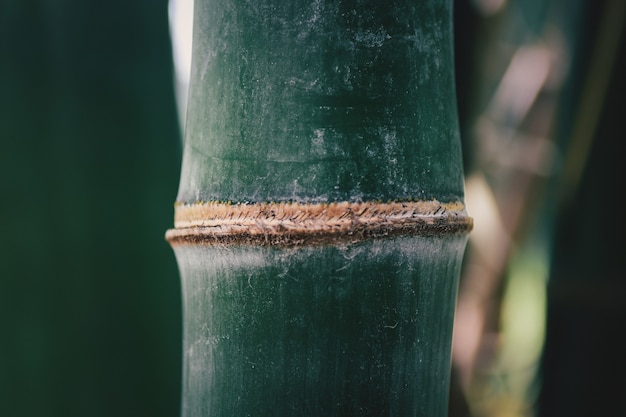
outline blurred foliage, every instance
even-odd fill
[[[457,78],[467,174],[467,205],[476,225],[470,241],[459,297],[455,339],[455,365],[464,396],[452,396],[452,403],[467,401],[468,408],[450,416],[559,416],[626,415],[619,396],[626,388],[620,376],[626,369],[621,353],[626,347],[617,334],[626,315],[623,299],[626,294],[626,283],[619,263],[625,226],[622,216],[612,213],[614,197],[621,194],[618,143],[622,136],[621,120],[624,86],[626,1],[618,0],[472,0],[456,2],[457,54]]]
[[[180,375],[180,290],[174,256],[162,236],[172,222],[180,155],[166,1],[82,1],[4,0],[0,2],[0,278],[0,416],[172,416],[178,414]]]

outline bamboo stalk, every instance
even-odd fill
[[[453,78],[451,1],[398,1],[387,4],[375,1],[228,1],[196,0],[191,83],[183,163],[174,228],[167,233],[179,263],[184,295],[184,343],[183,416],[299,415],[314,416],[445,416],[447,406],[452,322],[461,259],[471,224],[463,204],[463,183]]]

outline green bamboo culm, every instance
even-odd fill
[[[411,199],[430,199],[461,200],[463,187],[461,158],[453,74],[451,4],[449,0],[357,1],[216,1],[198,0],[195,10],[193,55],[188,116],[179,201],[186,202],[221,200],[248,202],[293,200],[311,202]]]
[[[460,264],[471,222],[463,205],[463,182],[453,74],[451,1],[433,0],[363,1],[195,0],[192,70],[182,170],[174,228],[167,233],[179,263],[184,296],[184,335],[183,416],[445,416],[447,412],[451,334]]]

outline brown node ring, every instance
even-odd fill
[[[291,246],[340,243],[353,243],[365,240],[408,235],[448,235],[469,233],[473,226],[473,220],[467,216],[464,205],[459,202],[442,203],[436,200],[424,201],[383,203],[373,202],[351,203],[347,202],[314,204],[296,203],[259,203],[251,204],[209,203],[177,204],[175,208],[175,228],[167,231],[166,238],[172,245],[194,244],[215,245],[245,244]]]

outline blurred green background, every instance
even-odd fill
[[[167,0],[88,1],[66,0],[0,0],[0,416],[175,416],[179,414],[181,366],[181,313],[179,280],[175,260],[162,235],[171,224],[180,166],[180,116],[184,114],[184,74],[174,75]],[[455,334],[451,417],[538,417],[606,415],[626,416],[622,395],[626,392],[626,345],[620,334],[626,321],[626,274],[622,265],[626,227],[620,204],[623,197],[622,153],[626,62],[625,0],[455,0],[457,86],[467,178],[467,206],[475,222],[462,277]]]
[[[0,416],[177,416],[179,409],[181,308],[178,275],[174,257],[163,236],[172,223],[180,160],[180,139],[175,100],[166,0],[99,1],[53,0],[1,0],[0,5]]]

